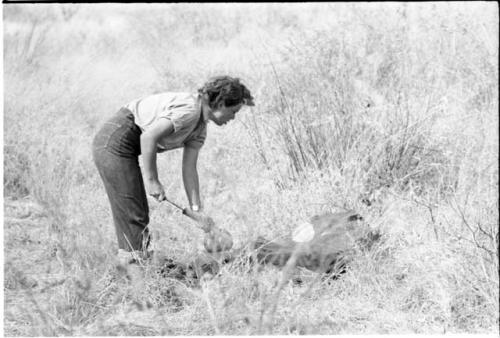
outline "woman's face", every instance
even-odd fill
[[[218,107],[216,109],[212,110],[210,114],[209,115],[211,120],[215,123],[220,126],[225,124],[231,120],[235,119],[235,114],[240,110],[243,104],[239,104],[234,106],[226,107],[223,103],[219,103]]]

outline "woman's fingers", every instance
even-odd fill
[[[205,220],[206,224],[210,226],[211,227],[215,226],[215,223],[211,217],[207,216],[206,216]]]
[[[153,193],[155,194],[150,194],[153,198],[159,202],[163,201],[167,198],[166,197],[164,193]]]
[[[166,199],[165,193],[162,184],[158,181],[157,181],[149,184],[149,195],[153,197],[156,200],[160,202]]]

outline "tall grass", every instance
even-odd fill
[[[447,3],[409,4],[245,4],[171,5],[4,5],[4,185],[6,198],[5,251],[5,333],[11,335],[145,335],[407,333],[498,333],[498,8],[492,3]],[[223,128],[209,127],[209,138],[200,156],[199,167],[204,204],[217,223],[232,232],[237,247],[260,235],[274,239],[288,234],[300,222],[324,211],[358,210],[371,226],[384,232],[384,241],[370,252],[359,252],[348,273],[332,284],[304,271],[296,271],[306,283],[302,288],[291,283],[289,273],[277,274],[273,268],[253,269],[239,261],[225,267],[217,278],[202,281],[200,288],[191,288],[175,280],[161,278],[150,265],[140,274],[115,268],[115,239],[107,198],[91,159],[90,144],[98,126],[126,102],[142,95],[167,90],[196,90],[208,76],[223,73],[240,76],[252,91],[258,105],[241,113],[234,122]],[[165,205],[150,205],[155,251],[185,262],[197,254],[200,232]],[[159,157],[160,176],[169,196],[180,203],[185,200],[180,178],[180,151],[175,151]],[[43,207],[43,212],[22,213],[25,200],[33,200]]]

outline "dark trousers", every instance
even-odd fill
[[[110,119],[103,125],[94,138],[92,147],[94,160],[108,196],[111,207],[119,248],[127,251],[136,250],[145,250],[149,243],[149,232],[147,226],[149,222],[149,211],[144,184],[140,168],[138,164],[138,157],[140,153],[140,140],[141,130],[134,122],[133,113],[123,107]]]

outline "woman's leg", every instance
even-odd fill
[[[103,182],[110,202],[118,243],[119,248],[127,251],[138,250],[145,250],[149,242],[149,232],[147,226],[149,222],[149,210],[142,175],[137,160],[125,158],[111,154],[105,151],[101,151],[96,157],[96,164]]]
[[[140,129],[134,124],[132,112],[122,109],[108,121],[101,128],[94,138],[93,145],[93,157],[99,173],[102,179],[110,202],[119,248],[128,251],[146,249],[149,242],[149,232],[147,226],[149,222],[149,210],[142,176],[138,162],[138,157],[140,153]]]

